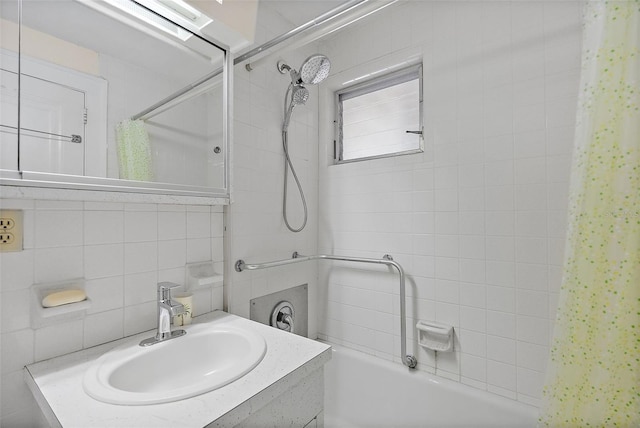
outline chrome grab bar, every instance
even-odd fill
[[[417,359],[412,355],[408,355],[406,349],[406,313],[405,290],[405,274],[404,270],[400,264],[394,261],[390,255],[384,255],[382,259],[365,258],[330,255],[325,254],[306,256],[294,252],[291,259],[280,260],[258,264],[247,264],[241,259],[236,261],[235,266],[235,271],[240,272],[247,270],[257,270],[287,265],[307,261],[323,259],[327,260],[344,261],[374,264],[382,264],[393,267],[397,270],[399,275],[401,332],[401,355],[403,364],[410,368],[415,368],[417,365]]]

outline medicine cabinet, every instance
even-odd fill
[[[179,0],[28,0],[3,0],[0,4],[2,36],[0,40],[0,81],[2,90],[0,116],[0,183],[4,186],[22,186],[228,198],[229,180],[228,107],[231,61],[228,47],[214,40],[200,29],[213,21],[197,9]]]

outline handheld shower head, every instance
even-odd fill
[[[292,105],[296,105],[305,104],[309,97],[309,93],[308,89],[303,86],[293,86],[291,99],[292,101]]]
[[[285,116],[283,124],[283,130],[285,133],[288,129],[290,122],[292,113],[295,106],[305,104],[309,97],[309,91],[303,86],[298,86],[290,85],[291,95],[290,101],[287,108],[285,106]]]

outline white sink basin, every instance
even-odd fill
[[[86,372],[83,379],[83,385],[85,392],[97,400],[113,404],[138,405],[165,403],[195,396],[219,388],[236,380],[249,372],[259,364],[266,352],[266,343],[263,337],[252,331],[214,322],[188,326],[186,335],[147,347],[142,347],[136,342],[113,349],[98,358]]]

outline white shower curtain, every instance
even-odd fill
[[[582,71],[569,206],[569,226],[563,279],[540,421],[543,425],[557,427],[640,427],[640,0],[627,1],[593,2],[586,4]]]

